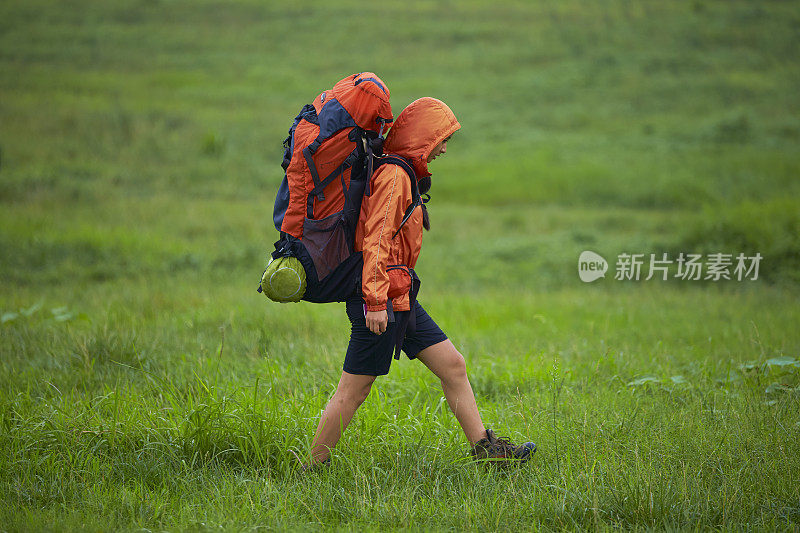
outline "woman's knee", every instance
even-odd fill
[[[359,376],[349,375],[348,379],[344,379],[340,382],[337,393],[341,400],[359,407],[367,397],[376,378],[375,376]]]
[[[467,378],[466,363],[462,354],[454,349],[447,357],[444,362],[442,375],[439,376],[442,381],[450,382],[451,381],[460,381]]]
[[[370,380],[363,382],[358,389],[353,391],[353,400],[359,404],[363,403],[371,391],[371,387],[375,380],[373,375]]]

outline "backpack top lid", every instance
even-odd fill
[[[344,108],[358,126],[365,130],[380,131],[393,122],[393,117],[390,102],[390,95],[388,87],[377,75],[371,72],[363,72],[346,77],[337,83],[331,90],[321,93],[315,100],[313,104],[319,114],[326,103],[334,99]]]

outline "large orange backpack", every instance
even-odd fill
[[[312,302],[344,301],[359,292],[362,263],[361,253],[354,251],[355,230],[364,194],[369,194],[369,182],[377,156],[382,154],[383,134],[385,127],[393,122],[389,89],[378,76],[370,72],[363,72],[345,78],[317,96],[313,103],[305,105],[295,119],[284,142],[285,151],[282,166],[286,172],[275,201],[273,216],[274,226],[281,233],[271,257],[295,257],[301,262],[306,275],[307,285],[303,299]]]

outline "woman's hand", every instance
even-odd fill
[[[388,315],[386,310],[382,310],[380,311],[367,311],[365,317],[367,326],[374,334],[379,335],[383,334],[386,331],[388,323]]]

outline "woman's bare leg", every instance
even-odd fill
[[[469,442],[473,444],[486,437],[485,429],[479,413],[474,395],[468,378],[464,359],[449,339],[424,349],[417,354],[417,358],[431,370],[441,381],[443,391],[448,404],[459,422]]]
[[[366,398],[369,393],[376,376],[350,374],[343,371],[335,393],[327,405],[320,419],[312,444],[312,463],[322,462],[329,457],[331,449],[338,443],[342,432],[351,421],[356,411]]]

